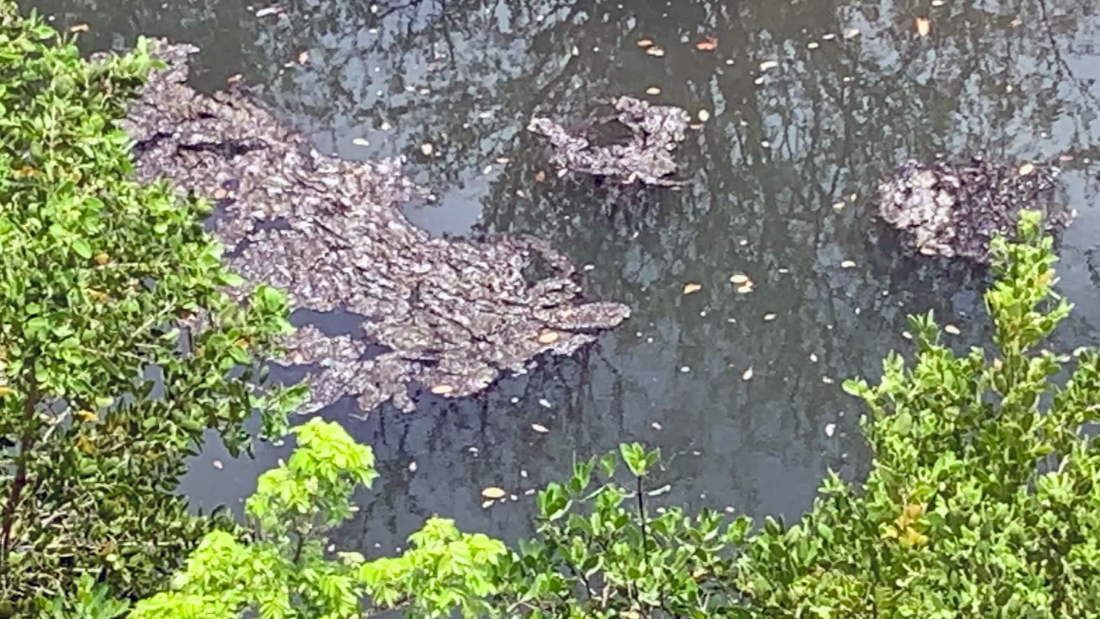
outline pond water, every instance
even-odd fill
[[[478,399],[423,399],[413,414],[383,408],[358,421],[351,401],[322,412],[374,447],[382,475],[337,543],[346,548],[391,550],[433,513],[454,516],[461,527],[510,538],[526,533],[533,500],[522,491],[567,476],[572,460],[636,439],[662,448],[668,464],[652,485],[672,485],[661,501],[791,517],[808,508],[822,476],[831,468],[855,479],[868,461],[857,427],[861,407],[839,389],[845,376],[875,376],[886,351],[907,348],[905,314],[932,310],[962,331],[949,339],[961,350],[988,339],[981,296],[988,274],[974,266],[910,255],[871,213],[875,183],[906,158],[976,152],[1020,162],[1073,156],[1062,164],[1065,195],[1080,215],[1061,243],[1061,289],[1078,307],[1053,344],[1061,350],[1100,342],[1100,210],[1096,206],[1100,92],[1100,6],[1092,0],[807,0],[559,2],[532,0],[282,0],[283,15],[262,15],[238,0],[33,0],[24,4],[52,17],[61,29],[87,22],[86,47],[126,49],[141,32],[199,44],[197,86],[212,91],[235,73],[260,86],[274,110],[311,136],[320,150],[353,159],[405,154],[408,173],[439,195],[437,204],[409,204],[407,217],[434,234],[532,233],[551,240],[587,269],[584,283],[588,296],[631,304],[634,317],[575,358],[545,360],[529,375],[506,379]],[[687,188],[613,193],[585,178],[537,179],[548,163],[542,143],[522,129],[535,112],[582,125],[606,97],[638,95],[660,87],[652,100],[710,112],[710,121],[689,136],[681,155]],[[255,477],[289,449],[261,446],[255,461],[230,461],[216,445],[198,458],[184,486],[197,505],[234,504],[252,491]],[[515,492],[520,498],[483,509],[479,489],[493,484]],[[728,279],[744,271],[757,283],[752,294],[736,294]],[[636,44],[649,37],[666,52],[655,57]],[[916,17],[930,19],[931,33],[917,36]],[[698,51],[695,42],[717,37],[715,51]],[[685,283],[701,283],[701,291],[684,296]]]

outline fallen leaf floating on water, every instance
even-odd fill
[[[944,331],[950,334],[955,335],[960,335],[961,333],[960,329],[956,325],[949,324],[944,327]]]
[[[1030,174],[1035,171],[1035,166],[1031,163],[1026,163],[1021,165],[1018,171],[1021,176],[1025,176]]]
[[[666,485],[650,491],[647,494],[648,496],[653,497],[659,496],[668,492],[672,489],[670,484],[666,484]]]
[[[482,509],[487,509],[496,503],[495,502],[494,500],[484,500],[481,505]]]
[[[580,51],[578,47],[574,45],[571,49],[571,55],[574,56],[578,56],[580,55]]]
[[[841,263],[841,267],[845,269],[855,268],[856,264],[854,261],[848,260],[846,260]]]
[[[751,281],[749,277],[745,274],[741,273],[737,273],[730,277],[730,282],[738,286],[746,284]]]
[[[740,294],[744,294],[751,293],[754,289],[754,285],[752,282],[748,282],[736,288],[736,292]]]
[[[545,434],[549,432],[549,429],[545,426],[541,424],[537,423],[532,423],[530,428],[536,432]]]
[[[664,57],[665,53],[664,49],[658,46],[653,46],[646,49],[646,53],[651,56],[658,57]]]
[[[843,31],[843,37],[846,39],[853,39],[861,35],[861,31],[857,28],[848,28]]]
[[[691,294],[697,292],[702,289],[702,285],[697,283],[688,283],[683,286],[683,294],[686,295]]]
[[[775,60],[763,61],[765,62],[760,63],[759,68],[763,72],[776,67],[780,64]]]
[[[299,64],[305,64],[309,61],[310,54],[308,50],[300,52],[297,58]]]
[[[709,111],[704,109],[705,110],[699,110],[697,117],[700,122],[707,122],[711,116]]]
[[[944,5],[945,4],[945,0],[932,0],[931,5],[931,6],[936,7],[940,7]]]
[[[763,316],[764,321],[774,321],[777,316],[777,314],[773,313],[768,313]]]
[[[832,437],[834,435],[836,428],[836,424],[832,423],[828,423],[825,427],[825,433],[828,437]]]
[[[718,39],[714,37],[711,37],[704,40],[698,41],[695,45],[696,49],[700,51],[714,51],[717,47],[718,43]]]
[[[499,487],[491,486],[484,488],[481,492],[481,494],[485,499],[494,500],[500,499],[507,496],[507,492]]]
[[[417,462],[413,461],[411,462],[410,462],[408,466],[408,470],[411,472],[416,472],[418,468]]]
[[[659,95],[661,93],[661,89],[659,87],[653,86],[651,87],[650,87],[646,90],[646,94],[653,96]]]
[[[535,178],[536,182],[540,183],[545,181],[546,179],[546,172],[541,170],[536,173]]]
[[[431,143],[426,143],[421,145],[420,149],[422,153],[426,156],[430,156],[434,151],[434,147]]]
[[[653,40],[648,38],[642,38],[637,41],[638,47],[644,48],[648,48],[654,45]]]
[[[261,18],[282,13],[285,10],[280,6],[276,5],[262,8],[256,11],[255,15],[257,18]]]
[[[367,139],[359,137],[361,138],[354,138],[351,142],[355,145],[363,147],[369,146],[369,142]]]
[[[85,23],[82,23],[71,26],[68,31],[75,33],[79,33],[88,32],[90,29],[89,25]]]
[[[931,28],[931,23],[929,19],[921,17],[915,18],[915,25],[917,33],[920,37],[925,37],[929,35]]]
[[[751,366],[743,372],[742,376],[743,380],[747,381],[752,379],[754,375],[754,371],[752,366]]]
[[[215,459],[216,460],[213,460],[212,464],[214,468],[220,470],[224,468],[224,467],[223,463],[219,460]]]
[[[1009,26],[1013,28],[1017,28],[1023,24],[1023,23],[1022,19],[1018,18],[1014,18],[1009,24]]]
[[[438,395],[446,395],[451,393],[454,391],[454,387],[450,385],[445,384],[442,384],[431,387],[431,393]]]
[[[807,48],[813,50],[811,49],[816,49],[820,47],[819,43],[815,41],[812,41],[807,44]]]
[[[538,341],[539,343],[548,345],[556,342],[560,339],[561,335],[559,332],[551,330],[547,330],[540,333],[538,337]]]

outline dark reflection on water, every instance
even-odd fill
[[[531,232],[552,239],[583,265],[590,295],[630,303],[636,316],[576,359],[547,361],[529,375],[507,379],[485,397],[455,403],[420,393],[418,412],[375,411],[366,421],[353,421],[350,401],[325,412],[375,447],[382,476],[341,542],[364,549],[395,546],[430,513],[453,514],[462,526],[512,538],[526,531],[530,498],[482,510],[478,491],[489,484],[521,491],[567,474],[572,456],[603,452],[625,439],[661,445],[671,462],[656,484],[673,483],[667,500],[750,512],[796,514],[807,507],[827,467],[857,476],[866,460],[855,426],[861,409],[838,389],[844,376],[874,375],[886,350],[904,347],[905,314],[930,309],[961,328],[960,350],[989,336],[980,298],[987,275],[966,265],[907,256],[894,235],[869,216],[874,183],[905,158],[974,151],[1021,161],[1074,156],[1063,164],[1067,195],[1081,215],[1062,243],[1061,289],[1078,307],[1055,344],[1063,349],[1096,342],[1100,318],[1100,213],[1094,208],[1100,60],[1100,8],[1091,0],[950,1],[936,9],[921,1],[584,2],[399,0],[375,5],[358,0],[295,0],[282,3],[288,18],[259,17],[235,0],[39,0],[33,3],[63,26],[89,22],[88,46],[125,48],[139,31],[189,40],[203,47],[199,85],[212,90],[235,72],[266,87],[266,97],[284,116],[309,132],[320,149],[350,158],[406,154],[409,173],[439,194],[437,205],[410,205],[409,218],[434,233]],[[605,97],[626,93],[639,95],[652,85],[663,89],[657,100],[711,113],[710,122],[689,138],[681,158],[692,186],[680,192],[614,192],[583,179],[535,179],[547,163],[540,143],[521,129],[535,111],[581,124]],[[186,486],[199,503],[231,502],[250,491],[256,474],[288,451],[262,448],[259,461],[210,468],[215,448],[197,462]],[[753,276],[756,292],[737,296],[727,278],[740,270]],[[646,55],[635,43],[646,36],[667,50],[662,58]],[[720,39],[716,53],[699,53],[692,44],[711,35]],[[918,15],[932,20],[931,36],[917,38],[912,23]],[[700,293],[682,296],[685,282],[703,283]]]

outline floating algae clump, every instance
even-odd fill
[[[956,163],[940,160],[929,166],[910,159],[879,185],[879,213],[883,219],[904,233],[911,245],[922,254],[965,257],[984,263],[989,261],[989,241],[998,234],[1014,237],[1020,209],[1035,209],[1044,213],[1047,228],[1057,231],[1070,223],[1073,215],[1063,207],[1055,168],[1043,165],[995,163],[976,156],[968,162]]]

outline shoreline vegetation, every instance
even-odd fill
[[[995,281],[984,298],[995,329],[993,347],[958,354],[940,341],[941,329],[930,314],[910,319],[918,348],[912,360],[889,354],[877,384],[851,379],[843,387],[866,406],[862,427],[875,458],[867,478],[854,483],[830,474],[811,510],[793,523],[654,507],[649,479],[661,465],[660,452],[636,444],[575,464],[571,478],[539,492],[534,536],[511,548],[480,533],[462,533],[446,517],[430,517],[400,557],[370,557],[331,545],[328,534],[352,513],[351,495],[377,478],[371,448],[354,442],[340,424],[315,419],[289,428],[289,414],[306,408],[304,386],[282,387],[268,382],[264,361],[300,354],[363,354],[350,341],[292,332],[287,317],[294,306],[352,298],[387,318],[363,328],[391,351],[393,370],[362,380],[354,363],[326,380],[357,388],[365,403],[397,396],[396,385],[417,379],[444,397],[473,393],[503,369],[521,370],[530,356],[558,347],[564,353],[625,318],[625,307],[582,303],[567,260],[532,239],[476,244],[426,239],[400,218],[392,203],[357,199],[397,176],[396,169],[341,163],[263,142],[265,134],[301,141],[238,94],[180,101],[156,99],[184,83],[186,49],[143,40],[130,54],[82,60],[74,45],[35,17],[22,17],[11,0],[0,0],[0,247],[0,437],[0,617],[179,619],[187,617],[354,618],[394,608],[413,616],[631,617],[875,617],[1094,617],[1100,608],[1100,444],[1082,429],[1100,421],[1100,355],[1084,348],[1068,355],[1042,346],[1072,307],[1056,293],[1055,256],[1038,212],[1021,211],[1017,242],[992,241]],[[251,439],[243,424],[258,411],[267,437],[295,434],[299,445],[289,460],[262,475],[241,524],[222,513],[193,517],[175,491],[187,457],[202,448],[205,430],[215,430],[235,454],[248,451]],[[202,227],[213,205],[173,187],[217,200],[239,237],[226,253]],[[530,283],[522,269],[537,254],[558,274]],[[314,290],[296,268],[334,278]],[[261,184],[257,174],[296,180],[287,186]],[[315,381],[313,407],[329,394]],[[389,197],[413,190],[396,180]],[[351,217],[322,233],[331,216]],[[138,181],[164,175],[178,183]],[[129,136],[114,125],[127,117]]]

